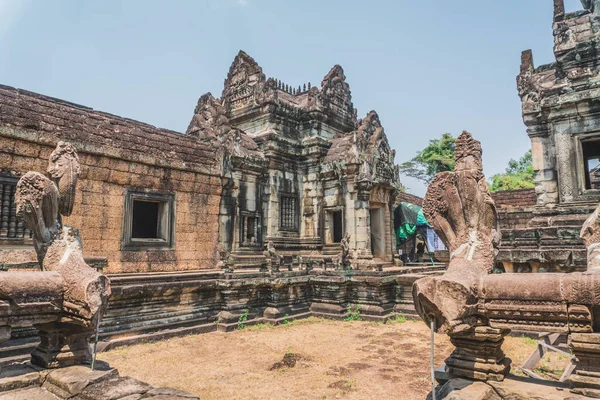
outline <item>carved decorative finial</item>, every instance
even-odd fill
[[[311,88],[311,82],[308,82],[308,90],[312,89]]]
[[[533,71],[534,67],[533,57],[531,48],[527,50],[524,50],[521,55],[520,73],[522,74],[528,72]]]
[[[481,164],[482,150],[480,142],[474,139],[470,133],[466,131],[463,131],[456,140],[455,147],[455,154],[456,166],[455,169],[459,169],[457,167],[463,166],[462,163],[463,160],[468,157],[474,157],[478,161],[479,165]]]
[[[559,21],[563,19],[565,12],[564,0],[554,0],[554,21]]]
[[[303,86],[303,91],[304,93],[307,89],[306,82]]]

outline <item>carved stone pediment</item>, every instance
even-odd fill
[[[246,53],[242,51],[240,51],[231,65],[226,79],[225,79],[223,92],[221,97],[225,105],[230,111],[242,108],[248,105],[254,104],[254,96],[257,90],[260,90],[266,79],[261,67],[257,64],[255,60]]]
[[[349,84],[345,81],[345,77],[343,69],[340,65],[335,65],[324,78],[321,83],[321,92],[320,96],[323,104],[326,107],[334,107],[353,116],[353,110],[354,110],[351,99],[351,94]]]

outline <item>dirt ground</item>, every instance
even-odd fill
[[[262,325],[227,333],[218,332],[196,335],[122,348],[100,354],[99,358],[118,368],[122,375],[129,375],[157,386],[167,386],[186,390],[199,395],[203,400],[222,399],[424,399],[430,390],[429,367],[429,331],[422,321],[393,322],[385,324],[357,321],[333,321],[311,318],[274,327]],[[503,347],[507,355],[513,359],[513,365],[520,365],[535,347],[535,341],[508,337]],[[445,335],[435,335],[435,366],[441,364],[453,349]]]

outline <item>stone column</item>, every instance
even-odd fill
[[[529,127],[532,153],[532,162],[534,171],[535,185],[535,190],[537,199],[536,204],[541,207],[550,206],[558,203],[557,175],[556,172],[554,155],[547,150],[554,148],[550,138],[545,127]],[[539,133],[537,130],[541,130]]]
[[[369,268],[372,264],[373,256],[371,251],[370,218],[369,202],[371,185],[362,182],[356,185],[356,190],[353,210],[354,214],[354,221],[346,221],[354,224],[355,233],[355,249],[357,257],[358,268],[361,269]]]
[[[575,374],[571,375],[569,379],[571,386],[571,392],[594,398],[600,398],[600,334],[596,333],[592,334],[584,333],[572,333],[570,336],[570,341],[569,345],[578,361]]]
[[[495,381],[502,381],[510,370],[511,359],[507,358],[501,348],[504,338],[511,330],[505,329],[497,329],[486,326],[477,326],[473,330],[466,333],[456,334],[450,335],[450,339],[456,348],[449,357],[445,361],[448,372],[451,377],[461,377],[470,379],[486,381],[490,380]]]
[[[577,184],[574,178],[574,167],[572,158],[572,137],[568,134],[555,134],[555,141],[556,155],[558,174],[558,183],[560,194],[560,202],[565,203],[572,202],[577,189]]]

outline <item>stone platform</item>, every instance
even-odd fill
[[[99,351],[137,343],[165,339],[170,337],[209,332],[217,330],[228,331],[237,329],[239,325],[266,323],[278,324],[284,321],[312,316],[343,319],[351,307],[359,307],[362,320],[384,321],[398,314],[415,315],[412,297],[412,282],[424,276],[440,274],[446,267],[442,265],[428,266],[419,266],[387,268],[382,271],[341,271],[321,270],[269,273],[247,270],[226,274],[219,270],[176,273],[122,274],[110,276],[112,289],[108,310],[101,324]],[[28,361],[30,352],[38,343],[36,331],[32,328],[15,330],[10,341],[0,344],[0,365]]]
[[[110,368],[107,364],[100,362],[99,368],[93,371],[87,366],[79,365],[58,369],[42,369],[30,364],[17,364],[5,367],[0,372],[0,400],[107,400],[139,400],[143,399],[166,400],[182,400],[199,399],[198,396],[179,390],[167,388],[157,388],[145,383],[129,377],[121,377],[116,369]]]

